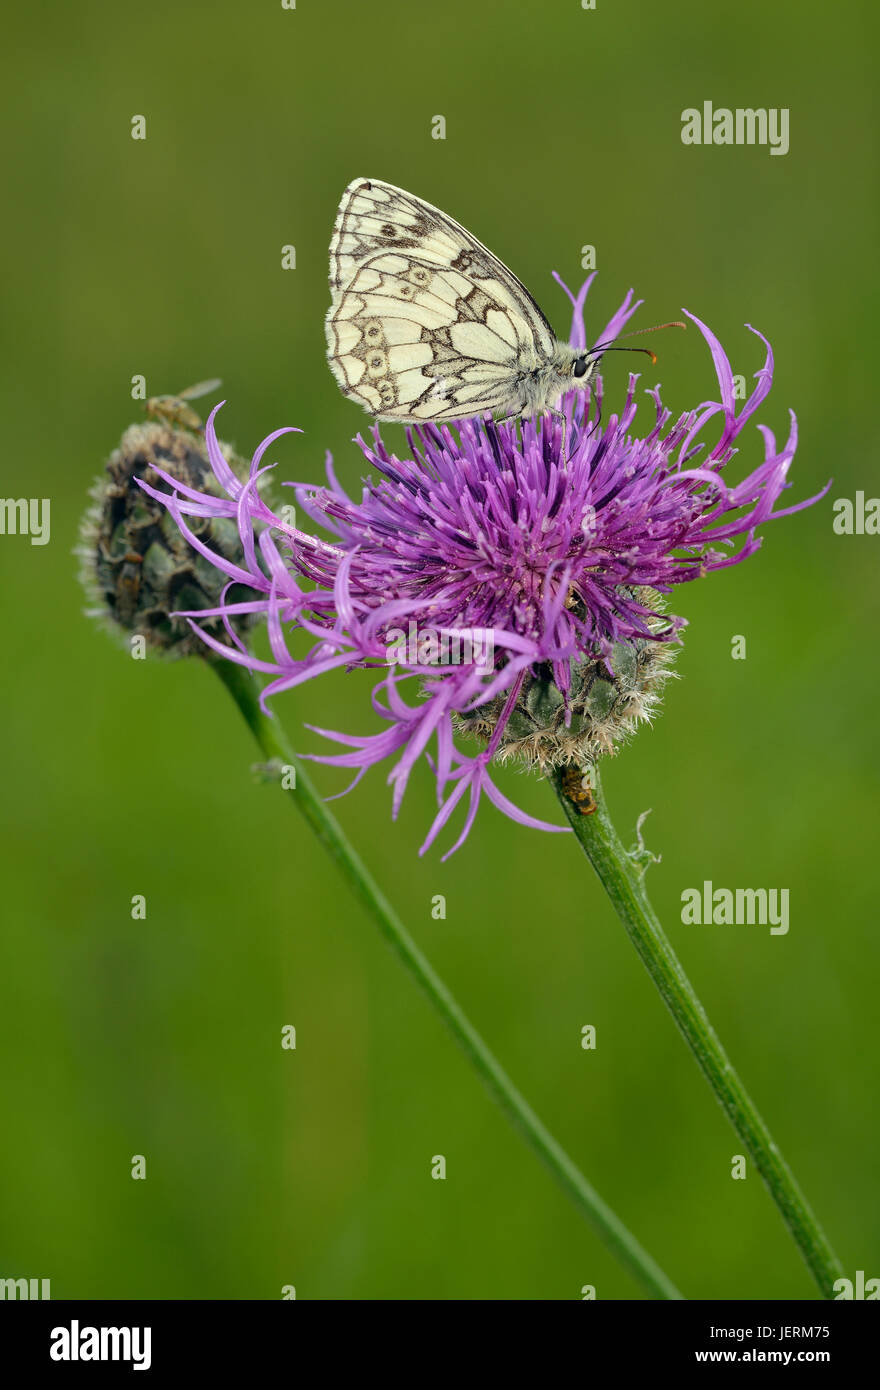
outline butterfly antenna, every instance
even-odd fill
[[[655,364],[658,360],[656,354],[650,349],[639,347],[620,347],[613,345],[608,346],[598,345],[591,350],[591,356],[598,356],[603,355],[609,351],[637,352],[649,355]]]
[[[644,352],[652,358],[652,362],[656,363],[658,357],[648,348],[624,348],[615,346],[620,342],[630,337],[654,332],[673,327],[686,329],[686,324],[681,321],[671,321],[663,324],[631,331],[605,343],[596,344],[591,351],[591,355],[599,355],[611,350]]]

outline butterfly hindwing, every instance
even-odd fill
[[[398,420],[445,419],[505,408],[515,399],[515,382],[522,365],[548,358],[555,341],[552,329],[526,289],[498,259],[449,216],[409,194],[378,181],[357,180],[345,191],[335,227],[330,254],[332,302],[326,323],[329,360],[343,392],[378,417]]]

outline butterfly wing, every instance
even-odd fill
[[[343,392],[380,419],[412,421],[453,419],[517,406],[516,381],[523,368],[548,361],[556,341],[550,324],[521,282],[481,243],[446,214],[408,193],[380,181],[357,179],[345,189],[330,248],[331,306],[326,319],[328,359]]]

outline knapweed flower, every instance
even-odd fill
[[[730,362],[712,331],[690,314],[711,350],[721,396],[673,419],[652,388],[653,422],[642,438],[636,434],[636,375],[631,375],[622,410],[602,420],[602,382],[563,401],[565,423],[550,415],[518,423],[464,420],[455,427],[420,426],[407,434],[411,458],[389,454],[378,428],[357,441],[372,470],[357,500],[340,487],[328,456],[326,484],[292,483],[299,508],[326,534],[312,535],[269,507],[258,493],[265,454],[284,429],[269,435],[257,448],[246,483],[234,475],[216,440],[213,411],[206,428],[207,452],[224,497],[215,497],[166,472],[170,495],[143,484],[167,509],[190,544],[234,585],[249,585],[259,597],[241,604],[225,595],[213,612],[227,624],[228,643],[193,622],[205,642],[231,660],[270,676],[262,700],[340,667],[376,667],[381,673],[371,701],[386,727],[376,734],[319,732],[345,749],[316,759],[355,771],[354,783],[374,764],[392,758],[393,814],[397,814],[413,766],[424,756],[435,774],[439,808],[422,849],[429,846],[466,795],[469,805],[456,850],[471,829],[482,794],[519,824],[556,830],[515,807],[490,780],[491,762],[515,750],[544,767],[572,763],[582,767],[648,715],[684,619],[666,614],[664,599],[675,586],[742,560],[757,551],[759,524],[801,509],[817,498],[777,510],[797,443],[795,418],[782,448],[763,424],[764,461],[738,483],[727,477],[741,432],[770,392],[774,363],[769,345],[753,391],[738,411]],[[236,563],[209,550],[195,529],[205,517],[236,520],[245,563]],[[231,624],[255,613],[266,617],[271,659],[259,659],[248,650]],[[639,307],[630,294],[597,341],[613,340]],[[585,345],[583,311],[591,276],[573,301],[573,345]],[[298,632],[313,640],[306,655],[293,655],[290,638]],[[466,752],[457,741],[463,733],[475,733],[484,745]],[[464,659],[445,660],[451,643],[464,650]]]

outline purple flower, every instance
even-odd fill
[[[357,442],[375,473],[355,500],[343,492],[327,459],[327,485],[293,484],[298,505],[331,539],[310,535],[271,510],[258,491],[266,451],[285,429],[267,436],[253,456],[248,482],[237,478],[219,450],[212,413],[205,430],[209,459],[225,496],[220,500],[162,474],[173,494],[142,487],[165,504],[187,541],[234,584],[246,584],[258,597],[208,610],[224,620],[229,646],[189,619],[208,647],[270,678],[262,700],[339,667],[376,667],[382,672],[371,701],[387,728],[365,736],[317,731],[346,749],[316,760],[355,770],[354,785],[372,764],[392,757],[393,815],[397,814],[412,767],[425,755],[436,777],[439,809],[421,851],[428,848],[466,794],[470,805],[453,853],[470,831],[482,794],[519,824],[557,831],[516,808],[493,783],[488,771],[524,686],[539,668],[551,675],[568,722],[573,663],[597,659],[612,673],[615,647],[677,641],[684,618],[663,616],[644,591],[669,594],[673,586],[742,560],[759,548],[758,525],[812,504],[818,497],[776,511],[797,443],[795,416],[782,448],[763,424],[764,461],[739,483],[726,477],[740,433],[770,392],[774,363],[769,343],[756,386],[737,414],[731,366],[719,342],[699,318],[689,315],[709,344],[721,400],[705,402],[673,421],[653,388],[654,424],[642,439],[635,434],[637,376],[631,375],[622,411],[602,421],[602,382],[564,398],[565,427],[551,414],[517,424],[469,419],[452,428],[426,425],[407,432],[412,458],[389,455],[377,427]],[[186,517],[234,517],[245,557],[244,567],[209,549],[190,529]],[[466,652],[456,665],[432,665],[396,636],[414,623]],[[484,706],[495,709],[488,745],[472,757],[455,743],[462,722]],[[251,655],[231,623],[243,614],[266,616],[272,660]],[[597,341],[613,340],[637,309],[631,291]],[[573,301],[573,344],[586,343],[583,310],[592,275]],[[294,657],[288,643],[295,630],[314,639],[307,656]],[[702,439],[713,420],[717,442]],[[399,643],[390,664],[389,641]]]

